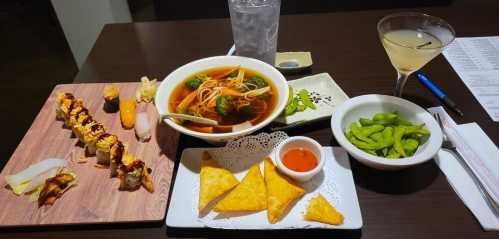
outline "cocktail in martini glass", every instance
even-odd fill
[[[439,54],[441,53],[445,46],[451,43],[455,37],[455,33],[452,27],[446,22],[440,18],[421,13],[415,13],[410,12],[406,13],[399,13],[386,16],[379,21],[377,27],[380,39],[392,64],[397,71],[398,75],[394,92],[395,96],[401,97],[403,88],[409,75],[421,68]]]

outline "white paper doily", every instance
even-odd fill
[[[257,135],[250,135],[237,140],[228,142],[225,147],[215,148],[209,151],[210,155],[220,163],[224,167],[234,173],[245,171],[245,172],[254,164],[261,161],[266,157],[270,155],[279,144],[288,138],[288,135],[284,132],[278,131],[271,133],[261,133]]]

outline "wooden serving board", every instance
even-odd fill
[[[103,103],[102,90],[106,84],[97,84],[76,84],[58,85],[54,89],[21,142],[0,174],[0,227],[14,226],[88,224],[159,221],[164,220],[179,134],[165,124],[158,124],[158,115],[154,105],[142,103],[137,106],[137,111],[147,111],[152,125],[152,139],[146,143],[142,143],[137,140],[133,130],[124,130],[121,126],[119,112],[110,114],[103,111]],[[129,152],[144,160],[151,169],[155,188],[155,193],[149,193],[142,187],[135,192],[119,191],[119,179],[109,177],[109,170],[95,167],[96,162],[95,157],[89,157],[87,163],[77,163],[78,159],[84,156],[84,149],[77,145],[77,139],[72,137],[71,130],[63,128],[63,122],[56,121],[55,108],[55,95],[61,91],[73,93],[77,98],[82,98],[94,119],[103,124],[107,132],[117,135],[120,140],[129,145]],[[78,185],[68,191],[51,206],[44,206],[39,208],[36,202],[29,202],[29,195],[16,196],[9,190],[5,181],[5,176],[19,172],[34,163],[49,158],[63,158],[69,161],[69,166],[77,175]],[[115,83],[120,90],[120,99],[134,98],[139,83]]]

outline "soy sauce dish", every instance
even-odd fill
[[[300,136],[291,137],[281,143],[276,150],[276,165],[279,171],[300,182],[304,182],[311,179],[322,170],[325,161],[321,145],[311,138]]]

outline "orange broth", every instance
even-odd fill
[[[169,112],[173,112],[176,113],[176,108],[184,98],[194,90],[187,87],[185,83],[194,76],[200,74],[205,74],[209,76],[215,76],[222,73],[228,69],[235,67],[233,66],[228,66],[226,67],[221,67],[211,68],[198,72],[196,72],[188,77],[175,87],[169,98],[169,103],[168,107]],[[231,114],[222,120],[224,121],[219,122],[220,127],[213,127],[188,121],[184,121],[181,125],[191,130],[204,133],[226,133],[232,131],[231,125],[242,123],[248,120],[241,117],[237,114]],[[255,125],[266,119],[273,111],[277,103],[278,93],[274,84],[266,76],[251,69],[240,67],[245,70],[245,77],[258,76],[265,80],[270,88],[270,99],[266,100],[267,106],[265,112],[260,113],[251,120],[252,125]],[[230,127],[223,127],[228,126]]]
[[[314,153],[307,149],[301,148],[294,148],[287,151],[284,155],[282,159],[283,164],[288,168],[294,171],[299,172],[305,172],[309,171],[313,169],[318,165],[318,161]]]

